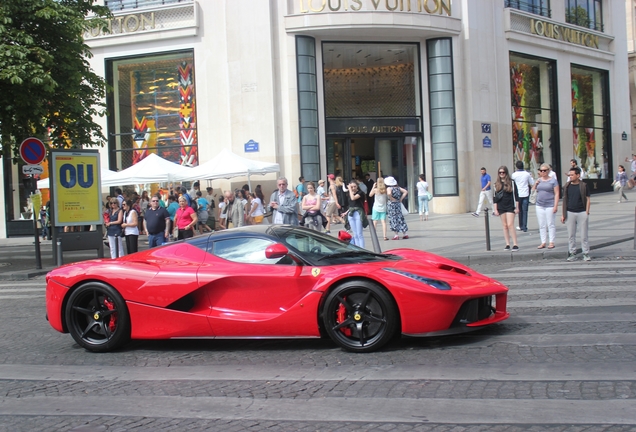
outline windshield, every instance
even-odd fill
[[[272,228],[272,234],[279,238],[283,244],[309,262],[314,265],[326,265],[347,264],[365,262],[373,262],[397,259],[397,256],[377,254],[367,250],[341,241],[334,237],[303,228],[287,227],[277,226]]]

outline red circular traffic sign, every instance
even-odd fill
[[[35,165],[39,164],[45,159],[46,155],[46,149],[43,143],[39,138],[29,137],[23,141],[20,145],[19,151],[20,155],[24,162],[28,164]]]

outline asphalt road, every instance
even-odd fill
[[[479,270],[510,286],[509,307],[512,317],[504,323],[466,335],[423,339],[402,339],[379,353],[353,354],[342,351],[327,340],[247,340],[150,341],[132,342],[122,351],[97,355],[80,349],[69,336],[57,333],[44,321],[44,278],[0,283],[0,407],[0,431],[54,430],[67,431],[195,430],[384,431],[636,431],[636,259],[598,259],[589,263],[554,260],[474,266]]]

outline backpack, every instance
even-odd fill
[[[294,194],[297,199],[298,199],[299,196],[297,188],[294,189]]]
[[[191,198],[190,201],[190,207],[194,210],[195,214],[198,210],[198,204],[196,200]]]

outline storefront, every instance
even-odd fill
[[[562,184],[572,158],[584,169],[593,192],[608,191],[617,165],[632,153],[624,3],[603,0],[459,1],[445,0],[293,0],[216,2],[191,0],[120,0],[104,2],[113,12],[109,33],[98,29],[88,30],[85,38],[93,52],[90,65],[113,86],[108,98],[109,116],[100,120],[108,138],[108,148],[102,149],[102,167],[121,171],[152,152],[183,165],[196,165],[212,158],[224,148],[256,160],[278,163],[292,185],[300,175],[312,182],[334,173],[344,178],[391,175],[410,191],[408,208],[415,209],[417,175],[424,173],[434,195],[431,211],[438,214],[471,212],[476,207],[481,166],[493,174],[501,164],[512,168],[518,160],[535,176],[540,163],[550,163]],[[19,218],[27,199],[20,192],[21,175],[15,165],[5,163],[5,192],[11,196],[5,223]],[[246,183],[246,178],[215,181],[215,189],[229,189]],[[276,173],[258,179],[267,196],[275,187]]]

